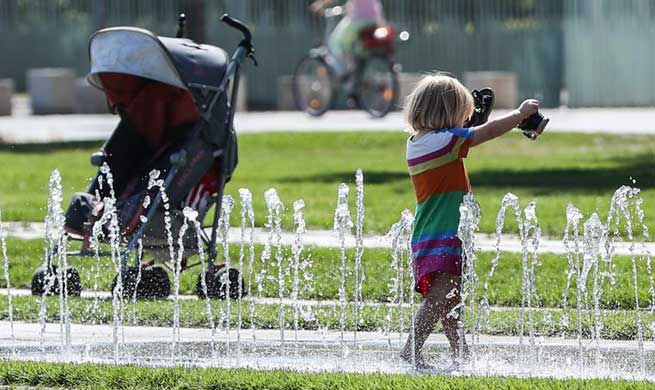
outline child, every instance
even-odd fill
[[[457,236],[459,220],[459,207],[465,194],[472,190],[463,161],[470,148],[505,134],[538,110],[539,102],[533,99],[526,100],[515,110],[494,120],[473,128],[461,128],[474,111],[473,95],[456,79],[445,75],[437,74],[424,77],[406,100],[405,114],[411,135],[407,142],[407,161],[411,178],[417,199],[417,204],[412,241],[413,266],[416,291],[421,293],[424,298],[417,313],[415,323],[415,336],[410,335],[400,357],[409,362],[412,358],[412,345],[415,345],[416,368],[430,368],[421,354],[422,348],[437,321],[441,320],[444,332],[450,344],[453,357],[458,356],[460,343],[457,326],[457,316],[448,315],[460,303],[461,263],[461,242]]]

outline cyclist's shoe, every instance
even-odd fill
[[[465,123],[465,127],[472,127],[481,125],[487,122],[494,105],[494,91],[490,88],[484,88],[480,90],[473,90],[471,91],[474,101],[475,106],[474,111],[469,120]]]

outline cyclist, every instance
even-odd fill
[[[346,74],[348,70],[354,67],[354,55],[355,44],[358,39],[358,35],[361,30],[372,25],[384,24],[382,6],[379,0],[347,0],[345,7],[345,15],[331,34],[327,44],[336,61],[334,65],[338,78]],[[311,11],[318,14],[325,8],[334,5],[335,0],[315,0],[310,7]]]

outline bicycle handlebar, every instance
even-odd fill
[[[243,35],[246,42],[250,43],[252,40],[252,36],[250,31],[245,24],[238,20],[231,17],[227,14],[223,14],[220,19],[224,23],[231,27],[240,31]]]

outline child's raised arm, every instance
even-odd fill
[[[539,110],[539,102],[534,99],[527,99],[516,109],[507,114],[490,121],[482,125],[473,128],[474,134],[471,146],[476,146],[490,140],[498,137],[508,132],[519,125],[523,120]]]

